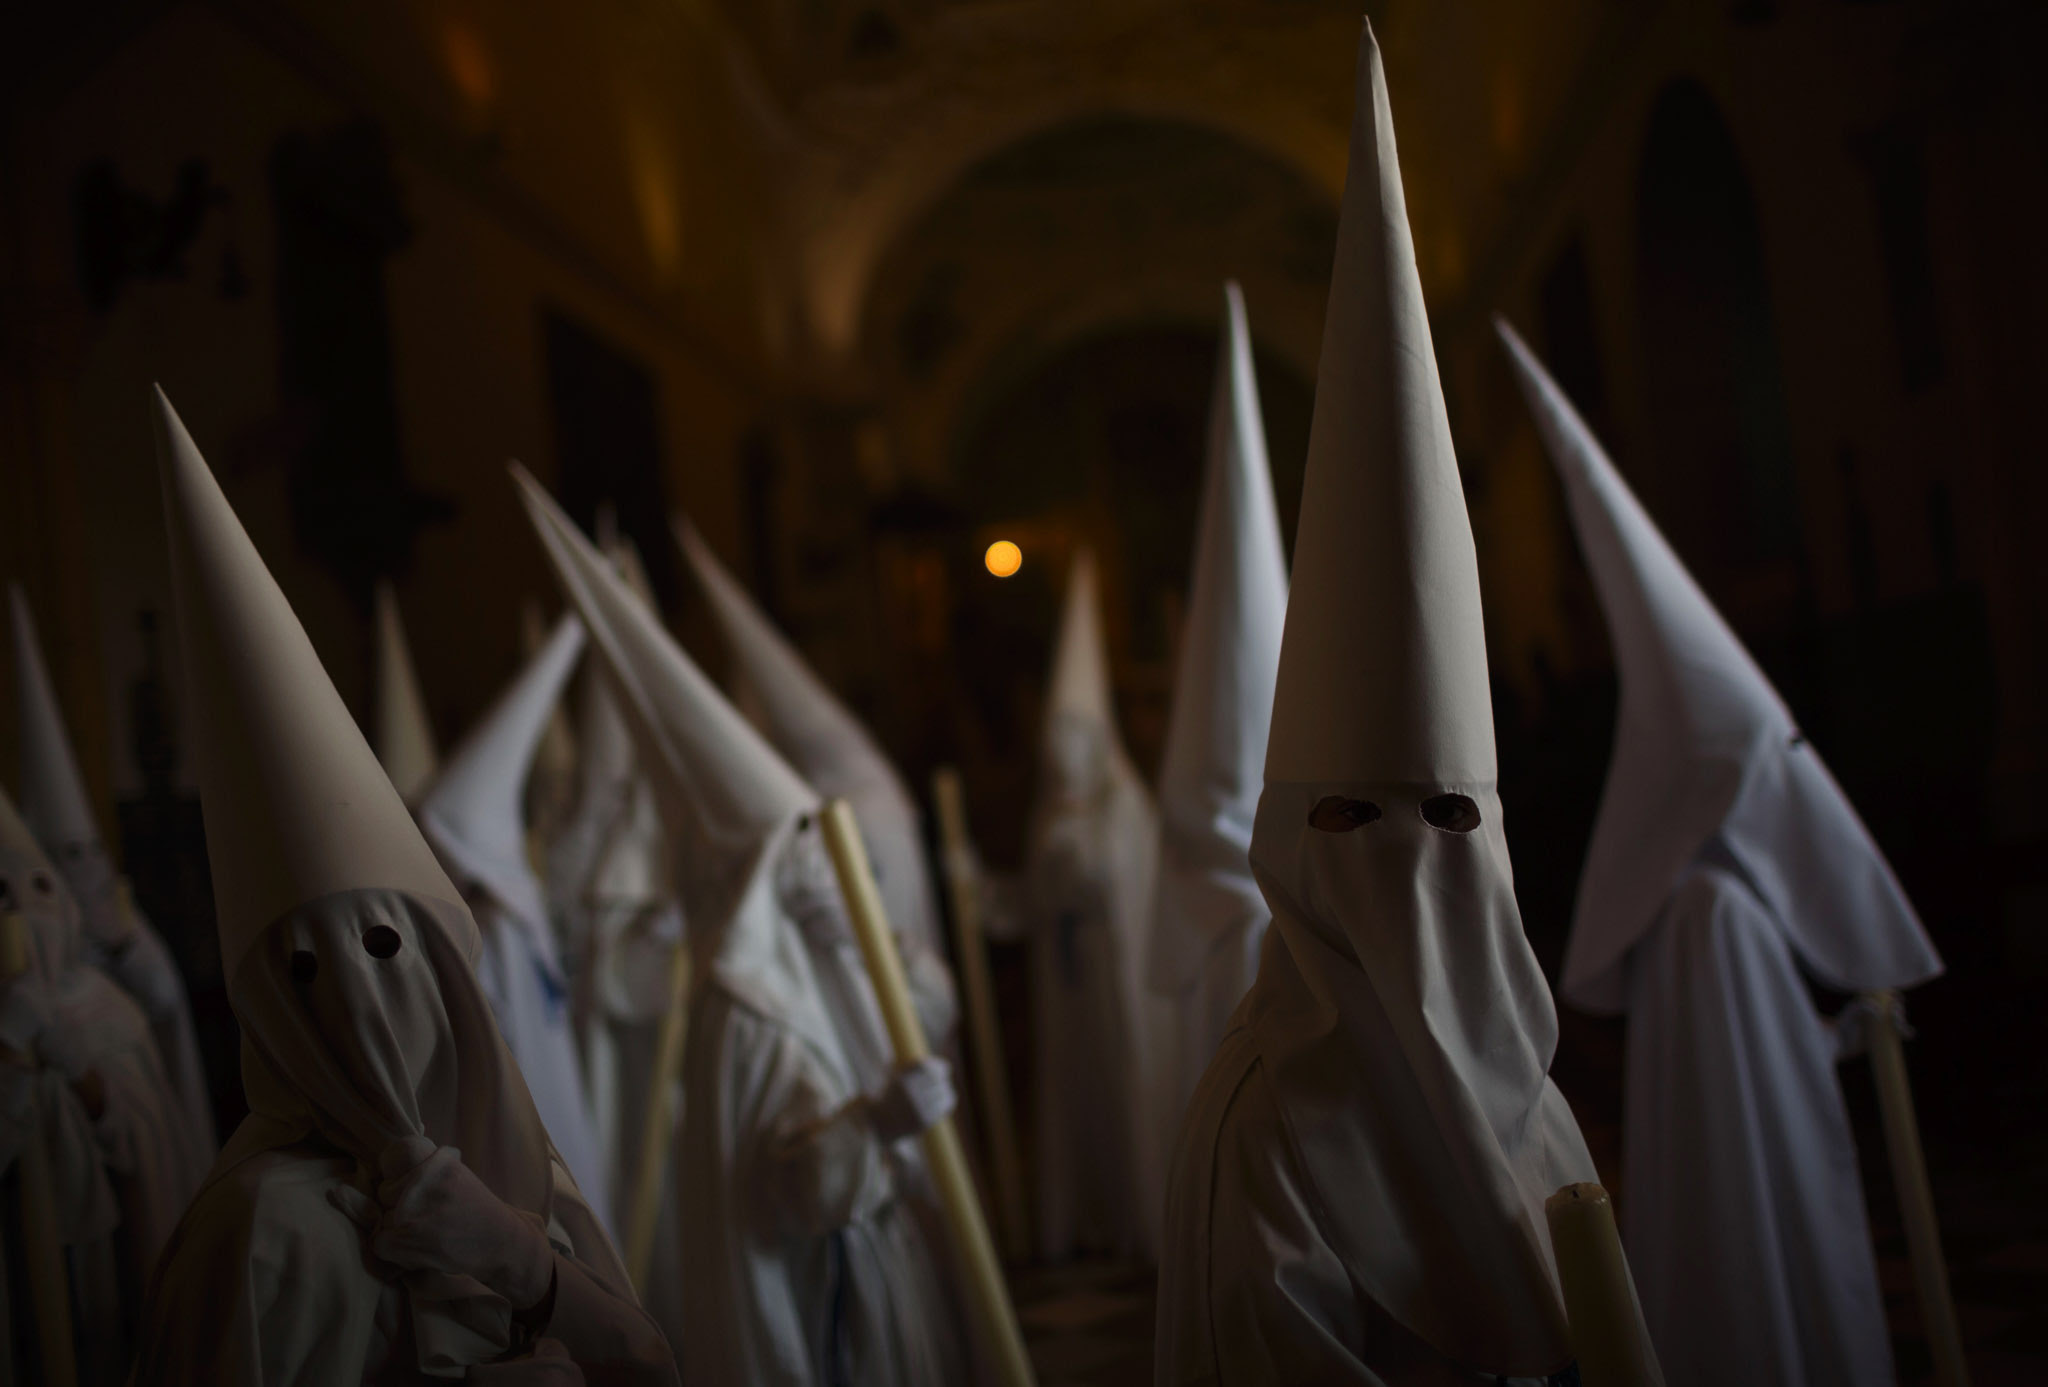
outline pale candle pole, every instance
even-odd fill
[[[933,787],[958,959],[972,1043],[988,1158],[1006,1249],[1013,1259],[1023,1259],[1029,1251],[1028,1215],[1014,1118],[1000,1040],[1000,1028],[982,929],[978,882],[974,879],[961,778],[954,768],[946,765],[934,772]]]
[[[1584,1387],[1663,1387],[1664,1382],[1620,1241],[1609,1195],[1602,1186],[1591,1182],[1565,1185],[1547,1200],[1546,1213],[1573,1348]]]
[[[960,1264],[1000,1382],[1006,1387],[1034,1387],[1034,1377],[995,1248],[950,1114],[921,1134],[923,1150],[946,1214]],[[850,805],[837,798],[827,804],[821,817],[824,836],[897,1061],[906,1064],[924,1061],[931,1053],[914,1007],[894,939]]]
[[[1895,992],[1884,990],[1862,994],[1869,1014],[1868,1040],[1887,1150],[1936,1377],[1939,1387],[1968,1387],[1970,1380],[1950,1289],[1903,1050],[1902,1011]]]
[[[56,1225],[54,1184],[41,1128],[41,1092],[31,1095],[18,1163],[23,1249],[37,1327],[45,1382],[51,1387],[76,1387],[77,1380],[69,1296],[69,1281],[60,1233]],[[31,965],[27,922],[18,912],[0,913],[0,974],[11,979],[26,973]]]
[[[626,1260],[628,1275],[636,1289],[644,1295],[674,1124],[673,1093],[684,1055],[691,965],[687,933],[676,942],[670,961],[667,1005],[658,1032],[655,1065],[646,1103],[640,1154],[628,1208]]]

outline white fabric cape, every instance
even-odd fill
[[[1089,1249],[1150,1258],[1156,1246],[1170,1083],[1159,1067],[1171,1043],[1173,1019],[1168,1004],[1145,985],[1145,955],[1158,845],[1155,805],[1118,735],[1092,555],[1082,552],[1074,562],[1056,641],[1046,707],[1040,790],[1030,832],[1027,871],[1033,934],[1039,1254],[1053,1259]],[[1081,783],[1065,786],[1057,756],[1072,758]]]
[[[1194,1097],[1174,1160],[1161,1258],[1156,1381],[1420,1382],[1557,1374],[1571,1357],[1542,1206],[1558,1187],[1595,1175],[1575,1120],[1546,1074],[1556,1041],[1555,1009],[1517,911],[1499,798],[1477,565],[1410,239],[1382,64],[1368,24],[1360,42],[1351,144],[1252,865],[1273,914],[1256,980]]]
[[[1160,1072],[1170,1095],[1164,1141],[1170,1147],[1188,1098],[1227,1028],[1228,1018],[1252,981],[1269,912],[1253,878],[1248,853],[1261,783],[1287,596],[1286,564],[1267,457],[1248,328],[1240,290],[1227,284],[1191,584],[1159,782],[1159,867],[1151,922],[1149,984],[1170,999],[1178,1020],[1170,1053],[1161,1057]]]
[[[483,941],[477,974],[553,1143],[592,1208],[612,1228],[611,1185],[585,1092],[570,1016],[568,988],[542,890],[527,859],[523,807],[525,784],[540,741],[585,643],[582,629],[572,616],[563,618],[552,636],[452,753],[419,804],[418,818],[430,842],[458,880],[468,884]]]

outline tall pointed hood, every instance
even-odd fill
[[[523,809],[524,787],[536,753],[584,646],[584,630],[575,616],[563,616],[544,645],[460,743],[421,802],[417,815],[430,841],[457,870],[483,885],[517,920],[530,937],[536,956],[559,966],[545,898],[527,855]]]
[[[438,916],[459,923],[457,946],[474,960],[478,943],[473,922],[331,682],[295,616],[166,397],[157,389],[154,408],[170,559],[225,973],[232,980],[236,964],[267,925],[294,907],[336,892],[384,887],[454,906]]]
[[[21,765],[19,785],[21,816],[62,872],[80,906],[88,933],[104,941],[124,936],[129,926],[120,916],[114,867],[98,826],[43,656],[32,611],[19,584],[10,584],[15,684]]]
[[[1189,595],[1159,782],[1162,849],[1151,967],[1153,986],[1178,991],[1201,969],[1218,931],[1267,912],[1252,880],[1247,855],[1262,781],[1288,590],[1286,564],[1267,454],[1242,293],[1234,282],[1225,287],[1223,329],[1212,401],[1207,460]]]
[[[379,581],[375,590],[376,650],[374,727],[377,756],[394,786],[408,803],[414,802],[432,781],[439,767],[438,749],[410,652],[396,598],[389,581]]]
[[[1571,1356],[1543,1205],[1559,1186],[1595,1176],[1577,1123],[1547,1075],[1557,1038],[1554,1006],[1519,919],[1498,791],[1478,571],[1410,237],[1383,65],[1368,23],[1359,44],[1354,117],[1261,800],[1249,856],[1273,916],[1256,980],[1239,1014],[1255,1030],[1262,1067],[1319,1210],[1317,1225],[1354,1282],[1378,1306],[1449,1361],[1473,1372],[1540,1377],[1563,1369]]]
[[[34,966],[47,981],[79,963],[83,944],[75,900],[10,798],[0,788],[0,874],[13,898],[4,908],[22,912],[35,948]]]
[[[774,867],[801,819],[818,809],[819,798],[720,693],[628,586],[526,471],[514,463],[512,473],[552,564],[612,677],[612,687],[659,801],[699,969],[766,1014],[779,1016],[828,1054],[837,1053],[837,1040],[820,998],[802,940],[783,917],[775,896]]]
[[[528,795],[528,828],[541,832],[543,842],[559,829],[573,795],[576,770],[576,746],[565,698],[557,698],[536,751]],[[550,638],[547,622],[538,602],[529,599],[521,608],[521,650],[528,661],[537,657]]]
[[[1062,718],[1100,726],[1112,755],[1122,760],[1125,754],[1118,729],[1108,652],[1102,622],[1097,566],[1092,550],[1082,548],[1073,558],[1056,638],[1044,712],[1047,732]]]
[[[1844,990],[1905,987],[1940,973],[1942,964],[1884,857],[1771,684],[1683,566],[1563,393],[1507,323],[1496,322],[1543,441],[1563,480],[1570,513],[1611,630],[1620,675],[1621,695],[1614,753],[1582,880],[1560,987],[1566,998],[1589,1008],[1617,1012],[1622,1006],[1621,960],[1659,914],[1683,870],[1717,837],[1779,920],[1803,962],[1828,984]]]
[[[936,944],[937,913],[914,799],[868,731],[832,693],[720,561],[687,519],[677,516],[674,526],[679,544],[733,653],[737,705],[757,716],[763,731],[806,781],[825,797],[846,797],[854,807],[873,852],[880,888],[893,925]]]

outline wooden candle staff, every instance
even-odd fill
[[[1870,1011],[1868,1040],[1884,1133],[1937,1382],[1942,1387],[1967,1387],[1970,1381],[1949,1284],[1903,1051],[1902,1016],[1896,994],[1888,990],[1863,994]]]
[[[948,765],[934,772],[933,786],[949,900],[987,1147],[987,1155],[1005,1248],[1011,1259],[1028,1256],[1030,1238],[1021,1163],[1000,1038],[1000,1031],[982,929],[978,885],[973,876],[963,790],[958,772]]]
[[[1644,1322],[1638,1297],[1620,1242],[1609,1195],[1597,1183],[1577,1183],[1562,1187],[1546,1202],[1546,1213],[1574,1351],[1584,1387],[1664,1387],[1661,1370]]]
[[[1003,1387],[1033,1387],[1034,1377],[1000,1265],[952,1118],[948,1115],[923,1133],[922,1146],[935,1184],[940,1195],[963,1273]],[[843,800],[831,800],[821,817],[824,836],[898,1063],[916,1063],[931,1053],[912,1002],[895,942],[850,805]]]
[[[37,1328],[45,1382],[51,1387],[75,1387],[77,1379],[69,1299],[69,1281],[60,1232],[56,1227],[54,1185],[41,1129],[40,1092],[30,1099],[19,1159],[23,1248]],[[0,915],[0,974],[12,979],[27,971],[30,965],[27,923],[20,914],[10,911]]]
[[[674,1123],[673,1096],[684,1053],[691,965],[687,936],[678,940],[670,961],[668,1004],[660,1025],[653,1076],[646,1105],[641,1148],[630,1200],[626,1254],[628,1276],[644,1296]]]

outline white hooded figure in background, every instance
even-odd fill
[[[1267,456],[1248,328],[1240,288],[1227,285],[1192,575],[1159,781],[1160,848],[1151,927],[1148,982],[1174,1010],[1173,1043],[1159,1065],[1170,1096],[1162,1145],[1170,1149],[1185,1105],[1251,981],[1270,914],[1253,878],[1248,855],[1263,771],[1287,595],[1286,563]]]
[[[186,986],[165,943],[130,898],[102,838],[42,654],[33,617],[21,588],[11,587],[16,692],[21,751],[20,808],[25,822],[55,863],[78,905],[90,960],[113,977],[136,1000],[149,1020],[166,1072],[185,1111],[188,1144],[203,1151],[200,1167],[211,1161],[216,1145],[214,1114],[197,1043]]]
[[[414,803],[432,781],[440,766],[437,744],[394,592],[388,581],[379,580],[375,589],[374,743],[380,764],[407,804]]]
[[[243,1039],[243,1073],[250,1109],[182,1220],[152,1279],[136,1380],[152,1384],[419,1383],[452,1377],[501,1382],[674,1384],[672,1354],[637,1305],[606,1233],[555,1153],[472,969],[481,944],[474,921],[342,703],[299,623],[161,391],[155,401],[171,566],[225,971]]]
[[[1902,988],[1938,975],[1942,965],[1880,851],[1769,683],[1693,581],[1562,393],[1504,323],[1500,331],[1563,487],[1615,644],[1621,687],[1616,746],[1583,877],[1560,992],[1587,1011],[1628,1016],[1622,1225],[1647,1324],[1673,1387],[1735,1381],[1826,1386],[1890,1382],[1894,1372],[1852,1131],[1835,1073],[1837,1035],[1816,1012],[1800,971],[1842,991]]]
[[[1082,551],[1072,564],[1046,702],[1039,791],[1031,828],[1025,883],[1033,943],[1039,1253],[1050,1260],[1087,1252],[1150,1257],[1157,1237],[1167,1099],[1157,1067],[1169,1044],[1170,1013],[1143,982],[1158,830],[1153,803],[1118,734],[1092,554]]]
[[[583,629],[573,617],[564,616],[547,642],[453,752],[418,806],[417,817],[430,843],[464,892],[483,939],[476,973],[552,1141],[591,1208],[612,1229],[611,1184],[587,1099],[569,1009],[569,994],[543,892],[527,857],[522,805],[525,783],[552,712],[585,646]]]
[[[847,799],[856,811],[891,925],[928,953],[943,950],[934,878],[915,800],[870,733],[829,689],[721,563],[692,525],[678,516],[675,526],[678,541],[723,632],[733,660],[735,702],[752,716],[773,745],[822,797]]]
[[[1174,1159],[1160,1264],[1157,1383],[1485,1384],[1561,1374],[1572,1359],[1543,1205],[1560,1186],[1595,1177],[1577,1122],[1547,1074],[1557,1035],[1554,1005],[1518,917],[1499,794],[1477,565],[1410,238],[1379,51],[1368,25],[1361,39],[1352,135],[1252,865],[1272,913],[1256,979],[1193,1098]]]
[[[528,856],[535,864],[546,864],[553,844],[564,829],[574,808],[578,759],[575,739],[570,723],[566,696],[555,701],[534,757],[524,796]],[[522,656],[529,661],[538,656],[549,638],[549,626],[539,602],[529,599],[521,605],[520,634]]]
[[[32,954],[30,971],[0,986],[0,1102],[36,1105],[55,1188],[57,1224],[72,1269],[73,1319],[80,1352],[80,1381],[92,1387],[124,1380],[131,1332],[124,1306],[147,1276],[212,1157],[211,1143],[192,1130],[188,1115],[165,1073],[148,1021],[134,1000],[88,960],[89,948],[76,900],[8,799],[0,793],[0,912],[19,913],[27,926]],[[9,1120],[0,1143],[0,1158],[12,1162],[27,1124]],[[18,1340],[34,1340],[27,1324],[16,1325]]]
[[[685,891],[696,970],[686,1054],[686,1108],[676,1176],[682,1195],[685,1373],[693,1382],[769,1384],[921,1384],[947,1381],[946,1306],[938,1297],[932,1255],[904,1198],[891,1150],[951,1110],[954,1093],[943,1061],[893,1068],[876,1089],[867,1088],[818,977],[822,961],[794,917],[821,890],[816,796],[749,726],[527,475],[516,474],[558,574],[613,672],[631,728],[658,787]]]

